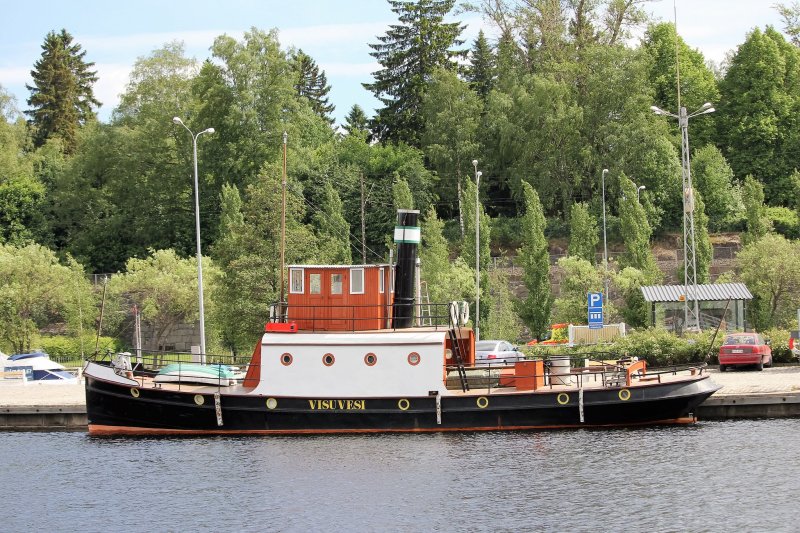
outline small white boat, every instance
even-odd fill
[[[50,359],[48,353],[38,352],[33,353],[17,354],[10,356],[0,356],[0,366],[3,373],[18,372],[23,372],[24,380],[30,382],[66,383],[77,384],[78,380],[75,374],[68,372],[64,366]]]

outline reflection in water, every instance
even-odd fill
[[[703,422],[695,426],[616,430],[353,436],[120,439],[90,438],[82,433],[0,433],[4,464],[0,472],[0,485],[5,489],[3,531],[62,530],[192,531],[448,531],[452,530],[529,531],[613,531],[796,530],[795,505],[784,499],[794,499],[800,488],[800,462],[795,459],[800,426],[797,420]]]

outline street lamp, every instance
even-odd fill
[[[471,161],[474,168],[476,184],[476,195],[475,232],[476,246],[475,250],[476,256],[476,305],[475,328],[475,340],[480,340],[479,329],[480,288],[480,231],[479,200],[479,182],[483,172],[477,171],[478,160],[476,159]]]
[[[204,315],[204,306],[202,272],[202,262],[200,232],[199,199],[198,170],[197,155],[197,138],[204,133],[214,134],[214,128],[208,128],[195,134],[187,127],[179,117],[173,117],[173,123],[183,126],[191,134],[193,145],[193,151],[195,202],[196,244],[197,254],[198,282],[199,315],[201,363],[205,363],[206,353]]]
[[[641,191],[646,189],[646,186],[644,185],[640,185],[637,189],[637,203],[640,203],[640,195]]]
[[[694,219],[694,198],[690,169],[688,135],[688,119],[716,111],[709,102],[704,103],[701,107],[691,114],[687,113],[686,107],[681,106],[679,101],[679,115],[665,111],[655,106],[650,107],[655,114],[677,118],[681,129],[682,141],[681,154],[682,160],[683,198],[684,264],[684,290],[685,294],[684,305],[684,326],[688,329],[699,329],[700,325],[699,304],[697,297],[696,251]],[[690,300],[692,301],[690,318]]]
[[[607,273],[608,267],[607,263],[608,257],[606,227],[606,216],[605,193],[605,177],[608,172],[608,169],[602,169],[602,198],[603,220],[603,232],[604,252],[603,259],[604,257],[605,281],[605,287],[604,298],[607,302],[608,296],[608,277]]]

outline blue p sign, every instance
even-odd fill
[[[602,307],[603,304],[602,299],[602,293],[588,293],[588,308]]]

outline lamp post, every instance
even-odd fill
[[[471,161],[474,168],[476,184],[476,194],[475,233],[476,245],[475,249],[476,257],[476,305],[475,328],[475,341],[480,339],[479,329],[480,311],[480,241],[479,188],[480,177],[483,173],[477,170],[478,160],[476,159]]]
[[[183,126],[190,134],[192,138],[193,146],[194,179],[195,199],[195,215],[198,282],[199,315],[201,363],[205,363],[206,355],[205,333],[204,320],[204,308],[201,249],[200,230],[199,201],[198,168],[197,157],[197,138],[202,134],[207,133],[211,134],[215,132],[214,128],[208,128],[195,134],[187,127],[179,117],[173,117],[173,123]]]
[[[682,161],[684,256],[685,265],[684,288],[685,295],[684,304],[684,326],[688,329],[699,329],[700,325],[699,304],[697,297],[696,253],[694,217],[694,197],[690,169],[688,135],[688,119],[701,115],[711,113],[715,111],[711,103],[707,102],[692,114],[687,113],[686,107],[681,106],[679,101],[679,115],[665,111],[655,106],[651,106],[651,110],[656,114],[677,118],[681,129],[682,141],[681,153]]]
[[[637,203],[640,203],[640,195],[641,191],[646,189],[646,186],[644,185],[640,185],[637,189]]]
[[[604,254],[603,256],[604,260],[604,301],[607,301],[608,297],[608,277],[607,272],[608,268],[607,264],[608,258],[607,244],[606,223],[605,187],[605,177],[608,172],[608,169],[602,169],[602,199],[603,221],[603,232]]]

